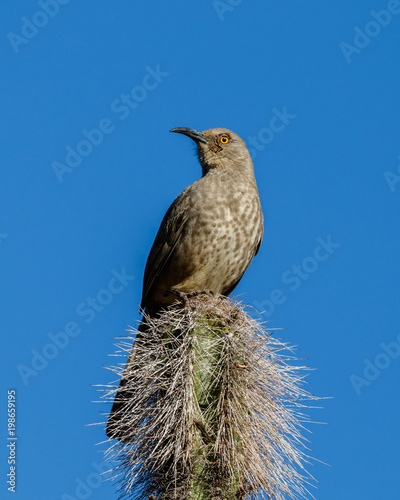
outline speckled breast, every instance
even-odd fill
[[[227,295],[232,292],[250,263],[256,252],[262,238],[263,226],[263,217],[257,188],[255,183],[240,183],[240,188],[234,185],[227,188],[226,183],[221,182],[212,184],[211,188],[205,192],[201,190],[196,190],[191,198],[188,221],[179,246],[174,256],[174,265],[184,272],[178,272],[172,288],[184,292],[207,289],[211,290],[215,293]]]

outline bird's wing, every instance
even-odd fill
[[[143,310],[146,306],[151,288],[154,282],[163,269],[173,252],[176,246],[179,241],[188,218],[189,190],[188,188],[180,194],[167,211],[163,219],[148,257],[144,273],[142,301],[141,306]]]

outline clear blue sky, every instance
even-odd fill
[[[400,113],[400,2],[395,0],[352,2],[250,2],[181,2],[37,1],[20,0],[3,5],[0,22],[2,142],[0,179],[1,359],[1,498],[116,499],[114,484],[99,484],[97,467],[103,462],[96,444],[106,438],[102,428],[84,426],[100,420],[101,405],[90,403],[100,397],[92,384],[105,384],[113,378],[102,366],[112,363],[113,340],[139,319],[138,307],[146,258],[159,224],[170,203],[181,190],[201,175],[190,139],[167,133],[172,127],[183,126],[201,130],[222,126],[237,132],[252,149],[265,218],[264,245],[234,293],[262,311],[284,340],[299,346],[299,354],[313,368],[307,388],[314,394],[332,397],[310,416],[328,425],[310,425],[310,454],[330,466],[315,462],[310,471],[318,479],[317,500],[399,499],[400,264]],[[17,495],[7,492],[6,405],[8,388],[17,390]]]

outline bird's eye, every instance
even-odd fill
[[[220,137],[220,143],[225,144],[226,144],[230,141],[229,140],[228,136],[224,135]]]

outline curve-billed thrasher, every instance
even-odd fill
[[[243,140],[233,132],[220,127],[200,132],[187,128],[175,128],[170,131],[186,135],[195,141],[203,176],[188,187],[176,198],[165,215],[150,252],[145,269],[141,307],[150,316],[156,315],[159,311],[177,300],[177,296],[196,291],[209,290],[216,294],[229,295],[239,282],[260,247],[263,233],[263,217],[251,157]],[[118,425],[119,417],[123,410],[123,403],[129,399],[129,394],[123,393],[124,374],[111,411],[107,427],[107,436],[119,439]],[[127,367],[133,359],[133,348]],[[139,331],[147,326],[142,322]]]

